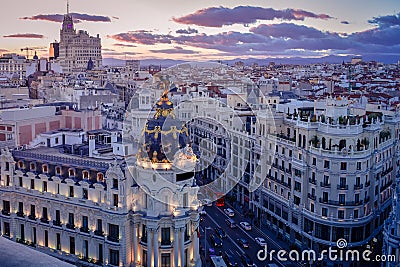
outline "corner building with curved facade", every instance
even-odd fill
[[[189,140],[185,128],[176,123],[171,127],[162,127],[167,116],[173,119],[172,104],[164,93],[156,108],[156,115],[149,119],[140,146],[132,145],[134,153],[118,156],[110,152],[121,144],[121,138],[115,133],[102,130],[87,132],[61,130],[45,133],[42,137],[46,146],[24,150],[3,150],[1,156],[1,172],[0,197],[2,210],[0,220],[2,235],[10,239],[33,247],[41,251],[81,266],[142,266],[146,267],[193,266],[200,266],[198,231],[199,221],[197,193],[199,188],[194,185],[192,172],[186,167],[195,165],[196,158],[187,142]],[[161,146],[161,137],[166,138],[179,146],[170,150],[172,157]],[[120,148],[127,147],[128,143]]]

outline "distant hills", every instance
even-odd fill
[[[220,62],[223,64],[227,64],[231,66],[238,61],[243,61],[246,65],[250,65],[254,63],[261,65],[267,65],[271,62],[275,62],[275,64],[284,64],[303,65],[307,64],[328,63],[335,63],[350,62],[353,56],[337,56],[331,55],[326,57],[316,58],[303,58],[299,57],[281,58],[263,58],[265,59],[255,58],[241,59],[239,58],[231,60],[225,60],[222,58],[219,60],[214,60],[214,62]],[[141,61],[141,66],[160,65],[164,68],[183,63],[188,62],[183,60],[161,59],[145,59]],[[386,55],[367,55],[362,57],[364,61],[374,61],[386,63],[396,63],[400,60],[400,56]],[[103,58],[103,65],[114,66],[121,66],[125,65],[124,60],[112,58]]]

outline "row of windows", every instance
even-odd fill
[[[48,192],[48,184],[47,180],[42,182],[42,186],[40,189],[37,185],[37,183],[35,179],[31,179],[30,182],[30,186],[29,188],[33,190],[42,190],[42,192]],[[89,192],[87,188],[82,188],[82,199],[89,199]],[[68,195],[70,197],[76,197],[75,188],[74,186],[69,186],[69,190]],[[112,205],[118,208],[118,204],[119,200],[118,194],[113,194],[113,200]],[[118,181],[117,179],[113,179],[113,189],[118,189]],[[23,181],[22,177],[18,177],[19,186],[23,188]],[[57,185],[57,190],[56,194],[60,194],[60,187],[58,183]],[[9,177],[7,174],[7,182],[6,186],[9,186]]]
[[[120,226],[108,223],[108,238],[113,239],[117,241],[119,238],[119,227]],[[89,220],[87,216],[82,216],[81,220],[81,224],[80,228],[82,232],[89,232]],[[70,229],[75,229],[75,213],[68,213],[68,220],[66,226]],[[48,223],[49,221],[48,207],[42,207],[42,211],[40,219],[44,223]],[[61,226],[62,221],[61,220],[61,211],[56,209],[53,224],[56,226]],[[103,235],[103,223],[101,219],[97,219],[97,221],[95,233],[98,235]],[[32,220],[36,220],[36,205],[32,204],[30,206],[28,218]],[[18,202],[17,216],[22,217],[24,216],[24,202]],[[10,208],[10,202],[3,200],[3,211],[9,215],[11,211]]]
[[[71,177],[75,177],[76,175],[76,170],[73,168],[69,168],[68,171],[68,176]],[[37,166],[35,163],[30,163],[29,167],[30,171],[34,171],[32,172],[38,171]],[[45,173],[49,173],[49,167],[47,164],[43,164],[41,167],[42,172]],[[85,179],[89,179],[90,175],[89,171],[83,170],[82,173],[82,178]],[[98,173],[97,174],[97,181],[102,182],[104,181],[104,174],[100,172]],[[62,175],[62,169],[60,166],[56,166],[55,169],[55,174],[58,175]],[[23,161],[18,161],[18,168],[21,169],[25,169],[25,165]]]

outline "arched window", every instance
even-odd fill
[[[74,177],[75,175],[75,170],[71,168],[71,169],[68,170],[69,177]]]
[[[42,172],[44,173],[48,173],[48,166],[45,164],[43,164],[42,167]]]
[[[97,181],[99,182],[103,182],[104,178],[104,177],[103,173],[97,173]]]

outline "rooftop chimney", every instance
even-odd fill
[[[95,149],[95,135],[89,135],[89,157],[93,157],[93,153]]]

